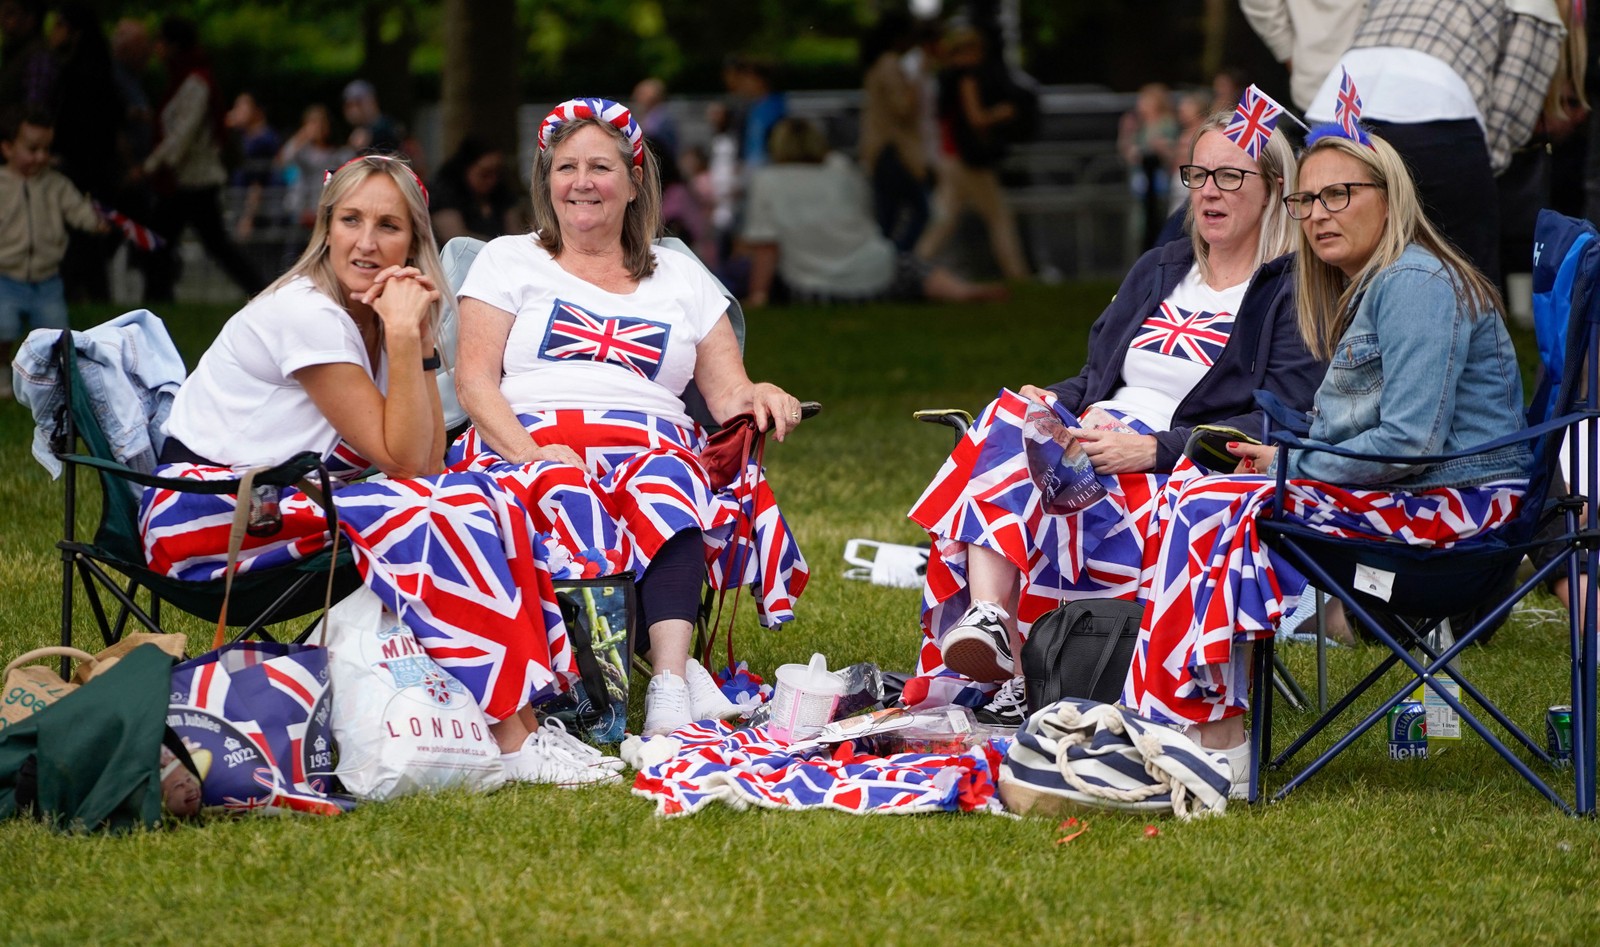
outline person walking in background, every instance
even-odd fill
[[[658,153],[676,157],[679,153],[680,145],[676,122],[665,101],[667,93],[665,84],[660,78],[648,77],[635,85],[632,95],[632,112],[641,127],[646,138],[655,144]]]
[[[459,236],[468,236],[487,241],[504,234],[526,232],[525,216],[520,211],[519,191],[507,179],[505,153],[469,135],[462,140],[450,158],[441,166],[430,193],[430,214],[436,239],[441,243]]]
[[[773,127],[787,115],[787,99],[784,93],[774,88],[772,67],[769,63],[749,57],[741,56],[732,58],[725,72],[734,95],[746,104],[740,157],[747,175],[768,161],[768,138]]]
[[[0,171],[0,358],[8,365],[16,342],[30,328],[68,328],[67,303],[58,268],[67,248],[67,227],[102,233],[109,229],[88,200],[64,175],[50,167],[53,130],[48,112],[11,105],[0,118],[0,155],[5,159]],[[0,397],[11,398],[11,372],[0,373]]]
[[[940,73],[938,107],[942,145],[933,221],[915,247],[916,257],[931,262],[954,232],[962,211],[971,209],[985,222],[994,259],[1004,277],[1013,281],[1030,279],[1029,265],[1023,252],[1014,216],[1001,189],[997,168],[1006,151],[1004,126],[1016,117],[1016,109],[1003,95],[1011,86],[1002,64],[989,60],[981,34],[968,26],[953,31],[946,39],[948,67]]]
[[[1345,53],[1323,83],[1307,113],[1309,121],[1331,122],[1340,96],[1360,98],[1359,117],[1398,151],[1412,172],[1429,220],[1491,281],[1499,283],[1499,222],[1495,177],[1509,166],[1513,151],[1530,139],[1559,61],[1564,28],[1554,0],[1522,0],[1514,5],[1495,0],[1372,0]]]
[[[352,129],[347,143],[353,154],[395,154],[402,151],[404,134],[399,125],[381,111],[374,86],[363,78],[348,83],[343,92],[343,114]]]
[[[327,169],[342,166],[354,155],[346,146],[334,145],[330,112],[325,105],[311,104],[303,111],[301,125],[284,144],[277,155],[276,164],[288,188],[286,210],[302,229],[309,231],[314,222],[314,213],[323,185],[323,177]]]
[[[0,103],[46,108],[52,106],[58,66],[43,32],[46,5],[44,0],[0,0]]]
[[[155,50],[167,73],[168,85],[159,113],[159,139],[141,170],[150,181],[157,198],[150,225],[166,244],[146,268],[146,297],[153,301],[172,302],[180,264],[177,246],[185,228],[192,225],[207,254],[247,296],[254,296],[266,286],[258,271],[228,236],[221,217],[220,192],[227,175],[220,158],[220,143],[224,129],[220,101],[208,60],[199,44],[198,29],[193,21],[175,16],[163,20]]]
[[[1291,100],[1301,110],[1308,109],[1321,86],[1348,47],[1361,20],[1366,0],[1240,0],[1240,7],[1247,21],[1279,62],[1289,70]]]
[[[899,13],[886,13],[862,42],[862,64],[866,67],[859,151],[862,166],[872,185],[875,217],[882,232],[902,253],[912,250],[928,222],[927,165],[922,148],[919,124],[922,112],[921,90],[915,76],[907,72],[904,56],[914,45],[911,18]]]
[[[117,97],[106,92],[114,86],[111,50],[93,6],[79,0],[71,0],[59,8],[49,38],[59,64],[52,112],[55,117],[54,151],[60,169],[78,190],[108,203],[118,187],[123,172],[118,160],[117,137],[122,112]],[[107,234],[81,231],[71,233],[60,269],[69,300],[107,301],[110,297],[108,266],[117,239]]]
[[[278,132],[269,124],[265,113],[252,93],[242,91],[225,117],[225,125],[237,135],[242,164],[231,175],[229,184],[246,192],[235,225],[234,234],[240,242],[249,240],[262,214],[263,199],[269,187],[275,188],[281,184],[274,165],[281,142]],[[270,217],[276,218],[281,211],[281,201],[275,201]]]
[[[1173,166],[1180,127],[1172,105],[1170,92],[1163,83],[1150,83],[1139,89],[1134,109],[1124,114],[1119,124],[1118,149],[1130,173],[1130,186],[1141,210],[1141,249],[1149,249],[1155,244],[1168,215],[1167,194],[1170,188],[1169,168]]]

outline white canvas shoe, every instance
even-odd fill
[[[568,755],[584,765],[604,768],[613,771],[620,771],[623,767],[623,761],[616,757],[607,756],[598,749],[583,741],[569,731],[562,720],[554,717],[546,717],[541,722],[539,732],[543,745],[560,749]]]
[[[602,767],[585,765],[555,746],[538,731],[529,736],[519,750],[500,756],[507,778],[514,781],[554,785],[565,788],[574,788],[586,785],[617,783],[622,778],[616,771]]]
[[[686,682],[688,690],[690,713],[695,721],[711,719],[725,720],[737,717],[742,713],[741,709],[726,697],[710,672],[691,657],[686,665]]]
[[[658,736],[668,734],[693,722],[690,710],[690,697],[685,679],[669,671],[661,671],[653,676],[648,685],[645,701],[645,718],[643,730],[645,736]]]

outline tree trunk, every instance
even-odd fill
[[[441,95],[442,155],[449,156],[465,136],[471,135],[515,157],[518,150],[516,110],[520,100],[518,66],[522,57],[515,0],[446,0],[444,16],[444,54]]]
[[[417,102],[410,69],[410,60],[419,40],[414,12],[408,4],[368,2],[362,8],[363,58],[361,74],[369,79],[376,89],[380,107],[384,113],[405,123],[411,122]]]

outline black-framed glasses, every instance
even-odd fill
[[[1185,187],[1197,190],[1204,186],[1208,177],[1214,181],[1219,189],[1226,191],[1234,191],[1241,188],[1247,175],[1258,174],[1259,172],[1229,167],[1210,169],[1197,165],[1187,164],[1179,167],[1180,180]]]
[[[1283,197],[1283,202],[1290,217],[1297,220],[1307,219],[1312,214],[1312,201],[1320,201],[1329,213],[1337,213],[1348,207],[1351,199],[1352,189],[1360,187],[1371,187],[1383,189],[1385,185],[1373,182],[1342,182],[1328,185],[1315,194],[1308,192],[1300,192]]]

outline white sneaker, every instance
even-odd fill
[[[1229,800],[1247,800],[1249,792],[1251,756],[1249,740],[1239,746],[1221,751],[1228,761],[1232,775],[1232,782],[1228,796]]]
[[[585,785],[617,783],[621,778],[617,771],[582,764],[536,732],[530,735],[519,750],[500,756],[507,778],[514,781],[555,785],[566,789]]]
[[[689,698],[690,713],[695,721],[711,719],[724,720],[738,717],[742,712],[740,707],[728,699],[716,683],[713,675],[696,660],[690,657],[686,667],[686,681]]]
[[[690,710],[690,701],[688,689],[685,679],[669,671],[661,671],[653,676],[648,685],[645,701],[645,717],[643,731],[645,736],[658,736],[668,734],[693,722]]]
[[[563,721],[554,717],[547,717],[542,720],[538,733],[544,746],[559,749],[583,764],[594,767],[601,767],[614,772],[623,769],[623,761],[618,758],[605,755],[598,749],[583,741],[568,731]]]

